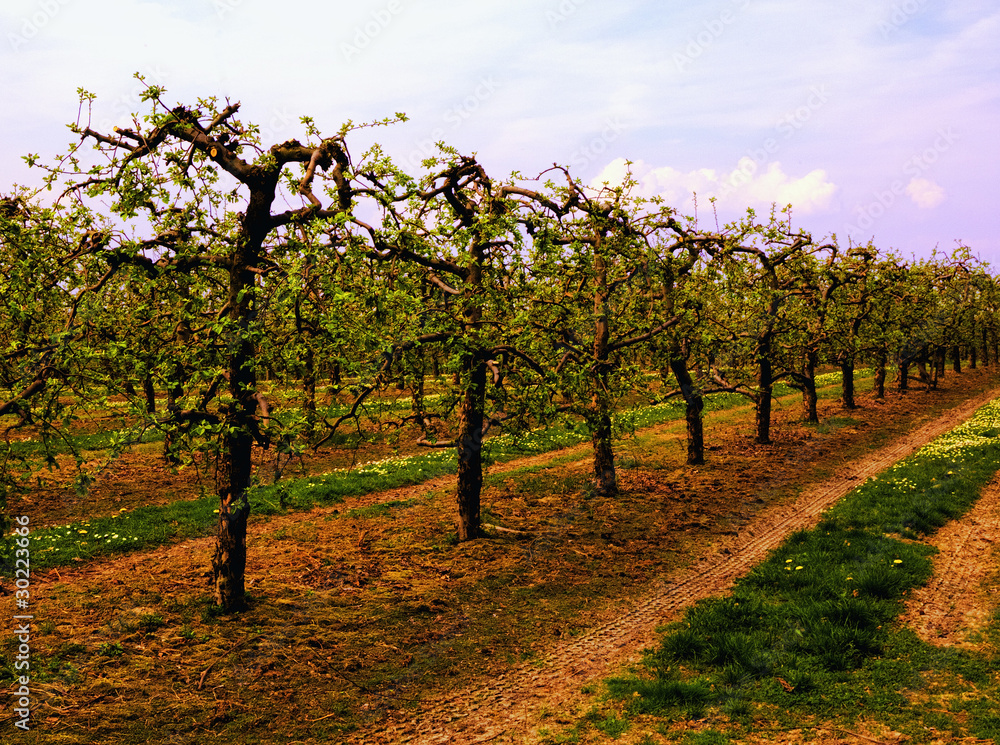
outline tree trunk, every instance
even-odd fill
[[[814,351],[807,352],[806,359],[803,369],[803,405],[807,423],[811,423],[818,424],[817,395],[815,381],[815,370],[817,363],[817,355]]]
[[[942,345],[936,349],[936,363],[935,367],[938,377],[944,377],[946,362],[946,350]]]
[[[246,530],[250,507],[246,494],[251,485],[253,443],[256,435],[261,436],[257,415],[260,398],[257,390],[256,349],[253,339],[253,326],[256,320],[256,275],[250,270],[258,264],[258,252],[266,230],[256,240],[255,233],[259,226],[254,217],[255,208],[262,207],[251,194],[251,202],[244,220],[244,235],[235,248],[230,265],[229,303],[232,340],[228,359],[229,391],[233,400],[225,412],[226,432],[223,436],[217,479],[217,490],[220,501],[217,547],[213,559],[213,572],[217,603],[226,613],[241,610],[245,607]]]
[[[687,465],[704,465],[703,413],[703,398],[700,391],[696,388],[687,367],[685,359],[678,352],[670,358],[670,366],[679,386],[686,405],[685,415],[687,426]]]
[[[976,344],[972,343],[969,347],[969,364],[968,366],[971,371],[977,369],[978,357],[978,352]]]
[[[607,267],[599,246],[595,246],[595,281],[593,305],[594,319],[594,336],[592,356],[591,402],[587,418],[591,432],[594,457],[594,481],[597,494],[606,497],[614,497],[618,493],[612,440],[611,403],[608,399],[609,380],[608,348],[610,339],[609,292],[607,281]]]
[[[249,484],[250,457],[249,437],[234,436],[227,439],[226,451],[222,453],[219,464],[218,485],[220,496],[220,510],[216,546],[213,558],[213,567],[216,601],[224,611],[231,612],[245,609],[246,534],[250,508],[244,483]]]
[[[183,395],[183,382],[186,375],[182,364],[175,364],[173,374],[173,379],[166,382],[166,408],[168,415],[175,416],[179,409],[178,401]],[[166,462],[172,466],[180,465],[180,459],[174,451],[174,438],[171,426],[166,426],[164,433],[164,443],[163,452]]]
[[[986,328],[982,328],[981,335],[982,362],[984,367],[988,367],[991,363],[990,356],[990,350],[988,340],[988,333]]]
[[[456,443],[458,464],[457,487],[458,520],[457,525],[457,538],[459,542],[472,540],[481,536],[481,493],[483,481],[482,454],[485,396],[487,368],[484,361],[475,355],[467,363],[470,374],[470,379],[462,400],[459,415],[459,430]]]
[[[954,373],[962,373],[961,360],[961,350],[959,345],[954,345],[952,348],[952,365]]]
[[[936,379],[932,379],[930,375],[928,374],[925,362],[919,358],[916,362],[919,377],[925,386],[925,390],[930,390],[934,387],[936,387]]]
[[[315,433],[318,420],[316,394],[316,376],[314,354],[312,347],[307,345],[305,351],[303,362],[302,382],[303,388],[303,409],[308,430],[308,437],[311,439]]]
[[[856,409],[854,371],[855,366],[853,357],[845,356],[840,359],[842,378],[842,403],[845,409]]]
[[[146,408],[147,413],[152,414],[156,414],[156,396],[153,379],[151,375],[148,373],[144,376],[143,385]]]
[[[881,399],[885,398],[885,386],[887,359],[887,355],[885,351],[880,351],[877,356],[873,384],[874,395],[876,399]]]
[[[610,415],[606,412],[595,412],[591,425],[594,460],[595,489],[597,494],[606,497],[613,497],[617,495],[617,483],[612,440],[612,424]]]
[[[770,432],[772,397],[773,387],[771,363],[767,357],[761,356],[758,367],[758,396],[755,409],[756,421],[756,443],[761,444],[771,444]]]
[[[898,390],[904,392],[908,390],[909,374],[909,361],[901,361],[899,364],[898,373],[899,377],[898,384]]]

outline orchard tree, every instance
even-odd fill
[[[878,299],[879,287],[876,270],[878,258],[878,251],[870,242],[863,246],[851,247],[841,259],[837,270],[844,277],[843,290],[837,302],[829,308],[827,341],[829,358],[841,369],[842,405],[848,409],[857,409],[855,390],[855,368],[860,355],[866,351],[865,338],[862,333]],[[882,330],[871,328],[874,333]],[[882,371],[884,381],[884,361]]]
[[[151,288],[166,285],[193,298],[217,297],[217,304],[186,320],[193,328],[179,328],[173,345],[203,349],[199,367],[173,382],[184,401],[162,425],[183,429],[211,443],[216,457],[216,488],[219,499],[218,541],[212,561],[216,600],[228,612],[245,606],[246,533],[250,507],[246,492],[252,484],[254,445],[267,449],[278,425],[257,383],[263,336],[259,317],[260,277],[276,268],[278,249],[299,226],[347,220],[354,204],[351,177],[354,168],[346,141],[350,124],[331,136],[322,136],[310,120],[305,120],[307,138],[266,146],[260,142],[258,129],[237,119],[239,105],[205,98],[192,106],[166,104],[162,87],[149,86],[141,97],[150,104],[149,114],[111,132],[98,132],[82,119],[72,127],[81,139],[50,171],[51,182],[69,178],[66,194],[87,205],[101,199],[111,212],[103,253],[111,271],[131,267],[134,282],[147,277]],[[81,91],[81,112],[88,112],[95,96]],[[83,147],[93,143],[97,156],[89,161]],[[146,292],[146,302],[153,302],[154,293]]]
[[[567,183],[543,203],[532,204],[533,216],[529,224],[533,240],[532,274],[547,289],[535,299],[537,309],[532,322],[543,340],[543,348],[559,353],[549,366],[558,378],[558,388],[569,401],[558,408],[581,416],[590,431],[594,453],[594,482],[597,493],[613,497],[618,491],[614,462],[612,416],[624,397],[644,388],[645,362],[656,339],[685,320],[688,309],[678,299],[688,278],[706,248],[718,244],[718,237],[700,233],[677,218],[675,211],[656,200],[646,200],[632,195],[633,180],[595,190],[584,189],[563,170]],[[700,400],[688,384],[685,397],[700,415]],[[701,430],[696,426],[688,432],[698,440]],[[566,205],[554,211],[551,205]]]
[[[794,305],[788,301],[803,293],[801,264],[815,248],[809,233],[794,230],[773,211],[767,224],[756,223],[754,211],[750,210],[739,224],[731,226],[721,266],[721,279],[709,315],[723,359],[716,359],[712,376],[721,389],[740,393],[751,399],[755,406],[756,443],[770,444],[771,410],[774,385],[778,380],[793,375],[790,367],[782,363],[781,342],[793,327]]]
[[[845,288],[858,281],[859,277],[854,271],[853,262],[844,262],[837,245],[833,243],[811,248],[809,253],[790,265],[798,276],[798,290],[790,304],[791,331],[786,345],[798,358],[798,363],[793,362],[788,374],[792,386],[801,389],[806,422],[818,423],[816,372],[822,356],[829,346],[832,322],[843,299]],[[845,389],[853,407],[853,367],[844,365],[841,370],[846,368]]]
[[[28,192],[21,190],[0,200],[0,417],[3,421],[0,449],[0,524],[6,520],[6,494],[22,489],[43,468],[57,466],[57,452],[68,450],[77,467],[77,485],[82,488],[88,480],[83,457],[68,433],[69,425],[89,408],[103,408],[108,367],[94,319],[107,315],[101,293],[111,274],[100,257],[108,235],[97,228],[86,209],[43,207]],[[16,445],[19,430],[29,431],[41,444],[41,458],[28,457]]]
[[[455,448],[457,456],[457,540],[469,541],[482,535],[480,505],[484,465],[483,440],[493,426],[506,422],[527,425],[533,401],[540,400],[521,393],[541,390],[529,381],[541,375],[543,369],[528,353],[526,314],[529,310],[530,278],[522,248],[522,215],[515,198],[535,199],[540,197],[511,183],[494,181],[475,159],[445,148],[440,157],[428,160],[429,173],[418,183],[383,159],[380,172],[372,177],[382,211],[380,225],[354,217],[348,226],[356,245],[367,246],[369,258],[389,268],[388,278],[401,292],[391,302],[405,303],[407,297],[423,298],[423,305],[401,315],[408,321],[398,337],[386,341],[381,363],[362,392],[362,397],[394,381],[401,365],[414,364],[413,354],[440,348],[457,387],[444,400],[459,412],[455,439],[424,443]],[[426,420],[426,411],[415,415]]]

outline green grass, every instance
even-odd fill
[[[110,449],[126,442],[132,444],[163,441],[163,433],[149,428],[140,434],[129,428],[123,428],[88,434],[75,435],[67,437],[50,435],[45,439],[28,439],[13,441],[9,443],[0,443],[0,448],[6,450],[14,457],[31,457]]]
[[[688,610],[682,620],[668,627],[659,647],[647,652],[640,672],[606,681],[610,698],[621,702],[627,715],[654,715],[669,721],[683,721],[698,713],[738,730],[755,712],[768,710],[780,726],[799,726],[813,717],[850,723],[861,711],[919,739],[933,726],[983,738],[1000,736],[1000,677],[992,655],[931,647],[896,622],[904,595],[929,578],[932,548],[915,540],[965,512],[1000,466],[1000,400],[981,408],[970,420],[858,488],[827,513],[815,530],[797,532],[737,584],[730,596],[704,599]],[[954,695],[953,711],[911,702],[910,692],[924,690],[928,673],[935,674]],[[1000,619],[996,619],[988,634],[1000,639]]]

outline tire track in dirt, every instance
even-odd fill
[[[814,526],[823,512],[866,479],[881,472],[971,416],[977,409],[1000,394],[997,388],[960,405],[874,453],[844,465],[836,475],[804,491],[793,503],[762,511],[736,535],[723,541],[691,566],[655,582],[647,595],[625,614],[566,643],[558,644],[541,660],[518,665],[482,687],[466,689],[426,703],[419,715],[354,734],[353,743],[407,743],[417,745],[533,742],[543,712],[565,709],[582,697],[581,687],[598,681],[635,659],[656,640],[655,627],[676,617],[682,609],[700,599],[723,593],[794,531]]]
[[[994,478],[968,513],[962,519],[950,522],[926,541],[940,551],[932,559],[934,570],[930,583],[912,592],[900,620],[908,625],[926,642],[940,646],[977,646],[969,640],[988,623],[991,603],[980,602],[986,591],[982,587],[982,582],[997,570],[992,561],[993,547],[1000,539],[1000,479]]]

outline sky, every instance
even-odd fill
[[[995,267],[1000,266],[1000,2],[982,0],[948,3],[929,0],[858,1],[730,0],[686,3],[631,0],[481,0],[461,3],[438,0],[284,0],[5,0],[0,8],[0,68],[5,72],[0,127],[0,193],[41,183],[41,174],[21,160],[29,152],[51,161],[74,139],[66,126],[78,118],[78,87],[96,94],[91,126],[108,129],[144,109],[135,72],[167,89],[166,100],[189,105],[210,96],[241,102],[240,119],[260,124],[267,145],[305,136],[299,117],[311,116],[321,131],[333,134],[348,120],[359,123],[406,113],[408,122],[353,132],[347,143],[356,157],[375,141],[413,174],[440,140],[479,159],[495,179],[517,172],[530,179],[557,163],[588,184],[618,183],[630,169],[644,195],[658,195],[709,230],[746,212],[793,204],[793,224],[823,241],[835,234],[841,245],[873,241],[880,248],[918,259],[963,245]]]

